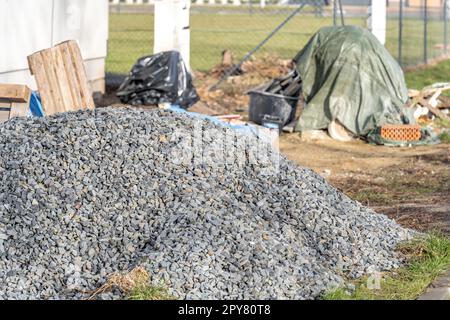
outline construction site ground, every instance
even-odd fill
[[[300,134],[294,133],[283,135],[280,139],[280,151],[290,159],[303,166],[309,167],[326,178],[332,185],[341,190],[350,197],[372,208],[377,212],[386,214],[401,224],[422,231],[438,230],[450,236],[450,144],[444,144],[432,146],[404,147],[395,147],[373,146],[362,141],[348,142],[340,142],[330,139],[302,141]]]
[[[361,140],[350,142],[341,142],[333,140],[324,134],[318,139],[301,137],[299,133],[283,133],[279,143],[281,152],[300,165],[309,167],[326,178],[332,185],[341,190],[350,197],[372,208],[377,212],[386,214],[401,224],[422,231],[438,230],[450,236],[450,143],[429,146],[397,147],[373,146]],[[216,83],[228,66],[219,65],[208,72],[195,72],[195,85],[202,100],[189,111],[212,114],[239,113],[246,120],[249,100],[246,91],[288,72],[292,66],[289,61],[270,56],[265,56],[245,63],[242,67],[242,74],[231,77],[220,86],[218,90],[209,91],[210,86]],[[450,60],[424,68],[408,71],[406,77],[408,87],[417,89],[433,83],[446,81],[446,70],[450,69]],[[115,95],[116,88],[111,87],[103,98],[97,102],[97,106],[121,105]]]

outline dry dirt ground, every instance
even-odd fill
[[[404,226],[424,231],[438,230],[450,235],[450,144],[444,144],[432,146],[406,147],[395,147],[373,146],[362,141],[346,142],[340,142],[326,138],[318,140],[301,138],[300,134],[295,133],[284,135],[280,138],[280,150],[290,159],[303,166],[309,167],[326,178],[329,182],[352,198],[372,208],[377,212],[386,214]]]

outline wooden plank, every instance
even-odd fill
[[[54,100],[53,95],[47,76],[43,59],[40,51],[29,56],[28,57],[28,62],[31,73],[35,76],[35,78],[40,95],[42,102],[42,106],[44,111],[46,115],[52,114],[56,112],[57,108],[56,102]]]
[[[79,48],[76,41],[70,40],[48,49],[42,50],[29,56],[28,59],[31,73],[35,75],[37,84],[42,100],[43,109],[46,115],[50,115],[55,113],[83,109],[92,109],[95,107],[93,99],[87,79],[86,72]]]
[[[423,98],[420,102],[423,106],[427,108],[436,116],[444,120],[446,120],[450,121],[450,117],[448,116],[438,108],[434,108],[429,102],[424,99]]]
[[[29,106],[29,102],[31,97],[31,90],[28,90],[28,95],[29,96],[24,99],[28,102],[12,102],[9,116],[10,118],[17,117],[24,117],[28,116],[30,108]]]
[[[29,112],[29,103],[23,102],[22,103],[18,102],[14,102],[11,104],[11,108],[9,116],[10,118],[17,117],[24,117],[28,116]]]
[[[0,109],[10,109],[11,107],[11,101],[6,99],[1,99],[0,97]]]
[[[58,45],[62,58],[67,79],[69,85],[71,97],[73,102],[73,106],[77,109],[82,108],[81,92],[78,89],[78,82],[75,70],[73,65],[69,47],[66,42],[65,42]]]
[[[9,120],[10,111],[8,110],[6,110],[0,109],[0,123],[5,122],[8,120]]]
[[[31,91],[28,86],[24,85],[12,84],[0,84],[0,98],[5,99],[6,99],[17,102],[28,102],[30,97]]]
[[[450,98],[446,96],[442,95],[439,98],[439,99],[441,103],[441,104],[436,107],[440,109],[445,109],[450,108]]]
[[[47,116],[55,113],[60,112],[65,110],[64,102],[62,98],[62,93],[60,89],[58,81],[58,77],[56,71],[53,58],[52,49],[41,50],[41,54],[43,59],[44,68],[46,75],[46,80],[48,83],[50,89],[50,93],[54,102],[53,109],[50,111],[44,110]],[[45,108],[45,104],[43,107]]]
[[[9,118],[11,107],[11,102],[7,100],[3,99],[0,99],[0,123],[2,123],[8,120],[9,120]]]
[[[423,93],[424,97],[428,97],[434,94],[439,90],[441,91],[441,92],[450,90],[450,85],[449,85],[445,83],[441,84],[437,83],[427,87],[423,88],[421,92]]]
[[[58,46],[50,49],[52,56],[53,63],[52,67],[54,69],[60,96],[62,104],[59,110],[64,112],[69,111],[75,110],[79,107],[73,102],[71,88],[67,73],[65,68],[63,59],[62,57],[61,48]]]
[[[70,50],[72,58],[73,64],[76,74],[81,95],[82,105],[81,104],[82,109],[94,109],[95,105],[93,99],[92,94],[89,88],[86,72],[83,60],[81,54],[80,50],[76,41],[71,40],[66,42]]]
[[[413,98],[419,96],[420,92],[419,90],[411,89],[410,90],[409,88],[408,93],[409,98]]]

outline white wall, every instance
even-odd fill
[[[108,24],[108,0],[0,0],[0,41],[1,45],[0,54],[0,83],[16,83],[29,85],[32,89],[36,89],[36,84],[28,69],[27,56],[35,52],[52,46],[65,40],[74,39],[78,40],[89,78],[94,91],[104,91],[105,58],[107,54]]]

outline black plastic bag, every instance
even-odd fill
[[[133,67],[129,75],[124,81],[119,88],[117,94],[122,103],[134,105],[155,105],[161,103],[170,103],[181,107],[187,109],[200,99],[192,83],[192,79],[185,65],[179,52],[175,51],[168,51],[140,58]]]

